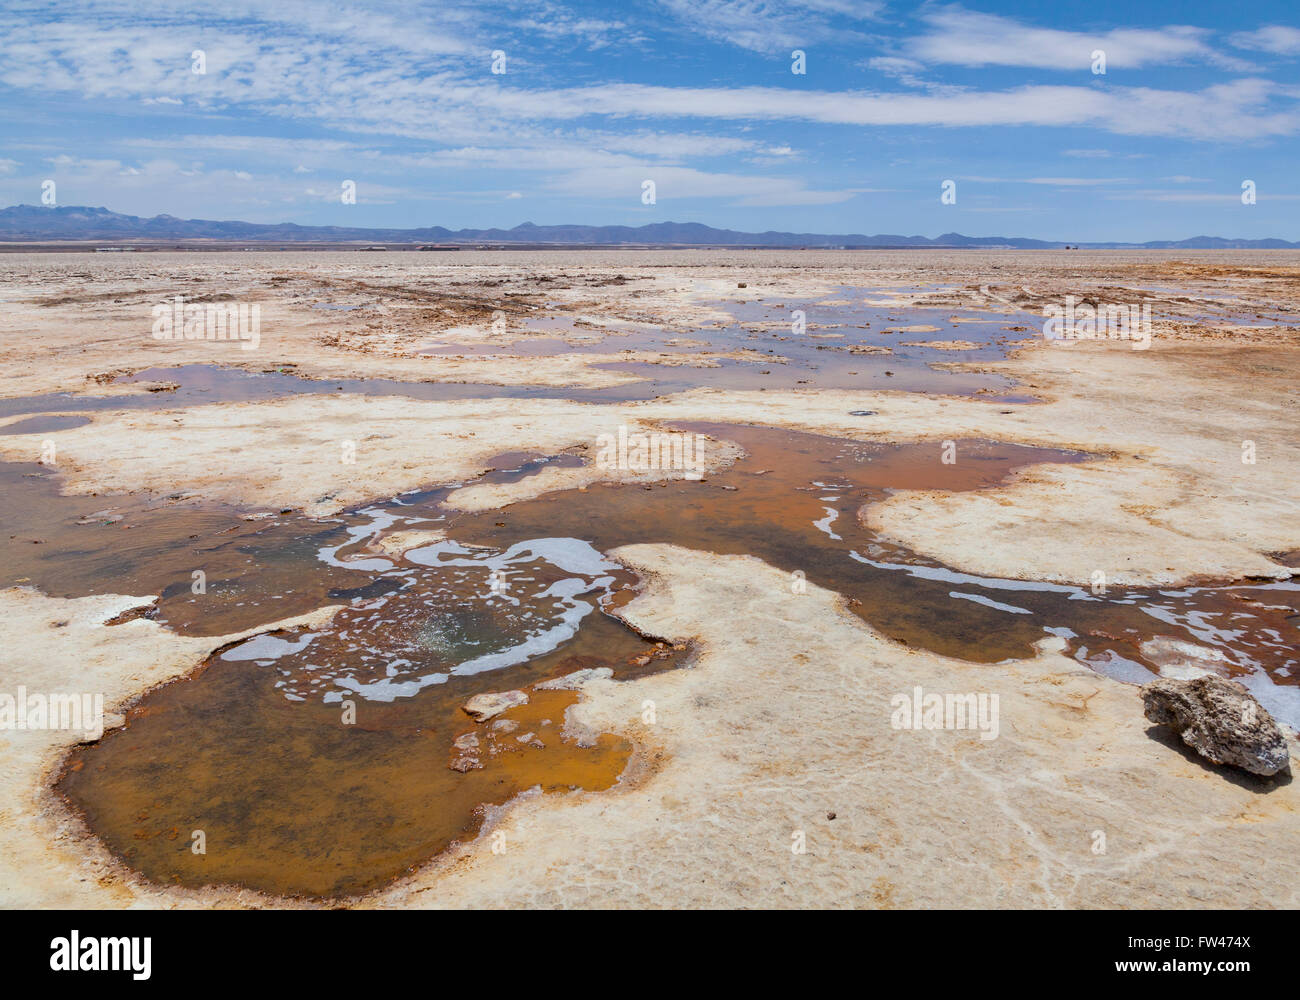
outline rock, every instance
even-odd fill
[[[512,708],[527,704],[529,700],[527,694],[519,690],[502,692],[477,694],[462,706],[464,711],[478,722],[484,722]]]
[[[367,544],[367,549],[388,555],[399,556],[411,550],[443,541],[446,537],[445,531],[440,529],[408,529],[390,532],[382,537]]]
[[[492,731],[504,734],[509,734],[519,728],[519,722],[509,719],[497,719],[491,726]]]
[[[476,750],[479,746],[479,740],[477,735],[471,731],[460,735],[455,738],[453,742],[453,747],[459,750],[465,751]]]
[[[1159,679],[1141,688],[1146,718],[1158,724],[1167,725],[1178,731],[1184,743],[1212,762],[1234,766],[1258,775],[1269,776],[1289,769],[1289,753],[1285,736],[1270,715],[1242,685],[1212,674],[1189,679]]]
[[[460,773],[465,773],[472,769],[481,769],[483,765],[476,757],[468,756],[460,756],[452,761],[449,765],[449,768]]]
[[[535,690],[575,690],[585,683],[592,680],[612,678],[613,674],[612,669],[607,667],[600,667],[596,668],[585,668],[557,678],[534,685]]]

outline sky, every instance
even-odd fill
[[[329,3],[316,0],[172,0],[166,3],[5,1],[0,10],[0,206],[41,203],[44,183],[52,180],[56,204],[101,206],[133,215],[379,227],[509,228],[518,225],[695,222],[744,231],[935,235],[951,232],[1086,241],[1141,241],[1195,236],[1300,239],[1300,5],[1259,0],[1246,4],[980,0],[911,4],[872,0],[656,0],[619,4],[565,0]]]

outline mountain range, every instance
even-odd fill
[[[887,234],[823,234],[774,232],[752,233],[713,228],[699,223],[661,222],[636,227],[577,225],[539,226],[526,222],[511,229],[451,230],[438,226],[409,229],[360,228],[184,219],[165,214],[147,218],[113,212],[103,207],[19,205],[0,209],[0,242],[126,241],[150,244],[162,241],[209,241],[251,244],[385,244],[465,246],[617,246],[808,248],[910,248],[1119,249],[1297,249],[1300,243],[1277,239],[1234,239],[1201,235],[1177,241],[1151,241],[1143,243],[1054,241],[1002,236],[974,237],[951,232],[934,237]]]

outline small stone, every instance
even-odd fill
[[[1158,724],[1169,726],[1179,733],[1184,743],[1215,764],[1234,766],[1258,775],[1269,776],[1289,769],[1289,752],[1285,736],[1271,716],[1242,685],[1213,674],[1187,679],[1161,678],[1141,688],[1146,718]]]
[[[453,742],[453,747],[463,751],[479,748],[479,738],[474,732],[469,732],[457,736]]]
[[[606,679],[613,677],[613,669],[606,667],[598,667],[579,670],[557,678],[539,683],[533,686],[535,690],[574,690],[591,680]]]
[[[517,721],[509,719],[499,719],[492,723],[491,730],[496,733],[507,734],[515,731],[520,726]]]
[[[482,765],[477,757],[467,756],[459,756],[449,764],[449,768],[460,773],[465,773],[473,769],[481,769]]]
[[[529,699],[525,692],[518,690],[479,694],[470,699],[462,706],[463,710],[478,722],[482,723],[508,710],[528,703]]]

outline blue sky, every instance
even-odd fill
[[[1216,3],[1006,2],[900,4],[870,0],[659,0],[619,5],[557,0],[335,4],[312,0],[41,3],[7,0],[0,12],[0,204],[38,204],[43,180],[54,179],[59,205],[99,205],[131,214],[369,226],[509,227],[522,222],[636,225],[673,219],[751,231],[1014,235],[1070,240],[1148,240],[1200,235],[1300,238],[1300,19],[1292,2]],[[356,181],[356,204],[342,204],[342,181]],[[941,204],[943,181],[956,181],[956,204]],[[1241,204],[1245,179],[1256,182],[1257,204]],[[805,52],[806,74],[791,73],[794,49]],[[655,181],[655,204],[642,203],[643,181]],[[1105,51],[1105,74],[1094,73],[1093,51]],[[491,72],[496,51],[505,52],[504,74]],[[206,72],[194,73],[194,50],[203,51]]]

